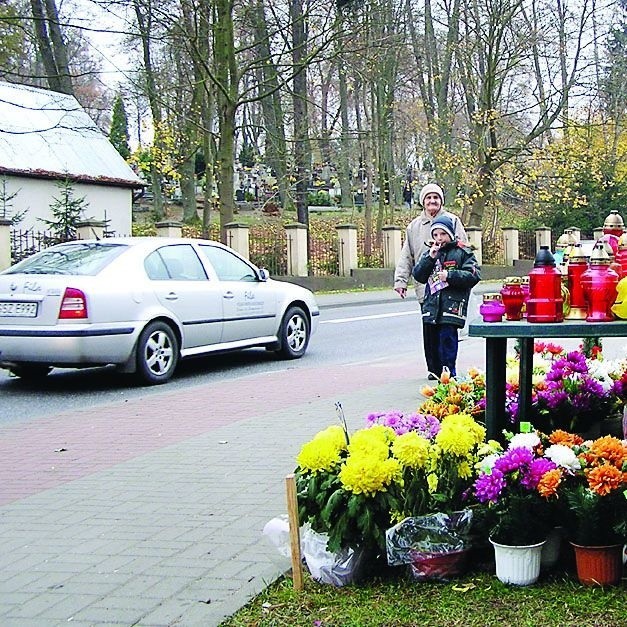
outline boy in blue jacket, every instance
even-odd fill
[[[415,280],[425,284],[425,299],[422,305],[422,319],[425,338],[436,365],[435,375],[439,378],[444,367],[448,368],[452,376],[456,376],[456,362],[458,350],[458,329],[464,326],[467,313],[470,291],[480,281],[480,271],[476,258],[469,247],[457,241],[452,220],[445,214],[435,219],[431,226],[431,235],[433,242],[429,250],[423,254],[414,268],[412,273]]]

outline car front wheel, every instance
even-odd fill
[[[178,362],[179,351],[177,338],[171,327],[163,322],[153,322],[144,329],[139,338],[137,348],[137,375],[146,384],[159,384],[166,383],[172,377]]]
[[[307,348],[310,336],[310,328],[309,321],[304,311],[299,307],[294,306],[289,308],[283,318],[281,326],[279,339],[281,347],[278,352],[281,357],[288,359],[295,359],[303,356]]]

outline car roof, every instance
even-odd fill
[[[228,249],[228,247],[219,242],[212,240],[196,238],[172,237],[146,236],[138,237],[109,237],[101,239],[88,239],[74,240],[70,242],[66,242],[66,244],[108,244],[123,245],[131,247],[136,247],[148,249],[166,245],[187,244],[199,244],[210,245]]]

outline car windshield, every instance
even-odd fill
[[[5,274],[53,274],[76,275],[96,275],[115,258],[128,248],[125,244],[113,244],[98,242],[83,243],[77,242],[71,242],[55,246],[40,252],[20,262],[8,270]]]

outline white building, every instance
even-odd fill
[[[47,227],[40,219],[52,219],[51,205],[60,194],[57,182],[67,178],[72,182],[74,198],[84,197],[86,205],[82,219],[107,221],[107,230],[120,235],[130,235],[131,229],[133,192],[143,186],[141,181],[75,99],[71,96],[33,87],[0,82],[0,193],[4,184],[4,197],[16,194],[10,202],[8,218],[25,211],[24,219],[15,227],[24,230],[44,231]]]

